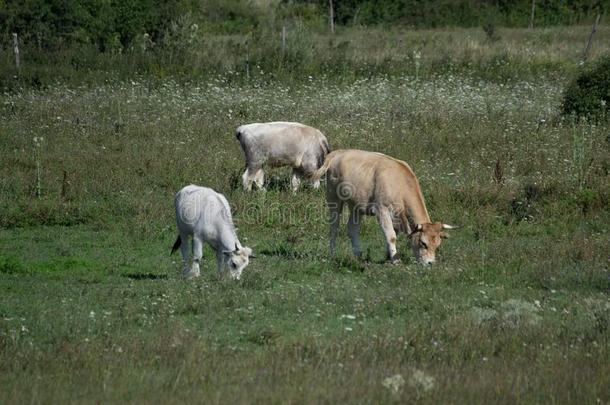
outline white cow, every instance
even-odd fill
[[[218,274],[222,275],[224,267],[228,267],[230,276],[234,279],[239,279],[244,268],[248,265],[252,252],[250,248],[242,246],[238,239],[232,219],[229,203],[223,195],[211,189],[194,185],[188,185],[175,194],[175,205],[177,226],[179,234],[172,250],[171,254],[180,247],[184,265],[183,275],[185,279],[191,279],[200,275],[200,262],[202,258],[203,243],[207,242],[216,252]],[[192,266],[188,266],[189,256],[188,237],[192,237]]]
[[[296,192],[303,176],[310,178],[323,163],[326,155],[331,151],[326,137],[317,129],[299,123],[289,122],[271,122],[267,123],[255,123],[239,126],[236,131],[236,137],[240,143],[246,157],[246,169],[242,177],[244,190],[251,191],[253,181],[259,189],[264,189],[264,175],[263,166],[266,164],[272,167],[289,166],[293,168],[291,183],[292,189]],[[319,188],[319,179],[312,182],[314,188]]]

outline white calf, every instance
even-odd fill
[[[200,273],[199,265],[202,258],[203,243],[207,242],[216,252],[218,274],[222,275],[224,267],[228,268],[230,276],[234,279],[239,279],[244,268],[248,265],[252,250],[242,246],[238,239],[232,218],[229,204],[225,197],[211,189],[194,185],[188,185],[175,194],[175,205],[177,226],[179,234],[171,253],[180,248],[184,264],[183,277],[187,279],[198,277]],[[189,257],[188,236],[192,237],[192,266],[188,266]]]

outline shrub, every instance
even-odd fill
[[[565,91],[562,106],[562,114],[567,115],[575,115],[579,117],[584,117],[589,119],[602,120],[608,119],[607,109],[609,108],[610,98],[610,55],[606,55],[593,66],[585,69],[570,83]]]
[[[0,273],[7,274],[19,274],[27,272],[25,268],[19,260],[14,257],[10,256],[4,257],[6,256],[0,256]]]

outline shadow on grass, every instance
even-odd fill
[[[295,248],[294,244],[287,242],[278,242],[275,246],[265,247],[260,248],[257,253],[263,256],[272,256],[279,257],[287,259],[311,259],[317,257],[317,255],[307,251],[300,251]]]
[[[131,273],[133,274],[128,274],[124,276],[126,277],[135,280],[153,280],[168,279],[168,276],[164,274],[142,273]]]

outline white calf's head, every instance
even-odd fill
[[[246,247],[242,247],[236,244],[235,250],[231,251],[224,251],[225,265],[228,267],[231,278],[238,280],[240,279],[242,271],[249,263],[249,259],[252,255],[252,249]]]
[[[419,263],[425,265],[429,265],[435,262],[435,255],[436,249],[440,246],[442,238],[449,237],[442,229],[453,229],[454,227],[439,222],[437,223],[433,223],[417,224],[414,230],[410,233],[409,238],[411,242],[411,246],[414,254]]]

